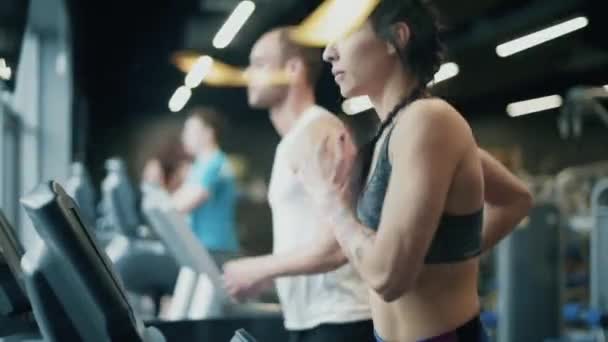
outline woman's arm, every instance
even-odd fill
[[[412,288],[423,265],[424,259],[443,213],[446,199],[455,172],[462,157],[473,140],[469,128],[459,115],[445,102],[438,100],[428,100],[412,105],[397,123],[392,134],[390,143],[392,171],[382,211],[380,226],[376,233],[357,221],[352,211],[341,209],[334,221],[336,237],[349,260],[357,269],[365,281],[386,301],[395,300]]]
[[[533,197],[526,185],[497,160],[484,150],[479,149],[480,157],[484,175],[485,203],[484,219],[482,235],[482,251],[486,251],[493,247],[503,238],[510,233],[519,222],[527,215],[533,204]]]

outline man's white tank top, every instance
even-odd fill
[[[325,323],[347,323],[371,319],[367,287],[359,276],[357,272],[349,263],[336,270],[325,274],[282,277],[275,281],[285,320],[285,327],[289,330],[303,330],[312,328]],[[330,116],[338,121],[330,112],[318,106],[313,106],[304,112],[292,128],[283,138],[276,150],[269,190],[269,202],[272,209],[274,253],[280,254],[298,249],[306,248],[315,243],[315,237],[319,229],[324,229],[316,215],[312,201],[300,183],[289,164],[291,146],[303,140],[298,138],[311,122],[325,116]]]

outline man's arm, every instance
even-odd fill
[[[172,195],[172,199],[175,209],[184,214],[189,212],[202,205],[216,192],[216,188],[223,178],[222,172],[227,166],[228,161],[218,156],[208,161],[204,165],[194,166],[193,167],[190,175],[180,188]]]
[[[257,286],[280,277],[317,274],[328,272],[336,269],[348,262],[330,227],[322,226],[327,221],[323,216],[317,221],[319,226],[306,228],[316,230],[316,236],[308,243],[297,249],[285,252],[238,260],[227,264],[224,268],[224,275],[229,293],[236,298],[255,295],[262,286]],[[303,182],[298,171],[302,163],[306,163],[319,144],[320,137],[332,131],[340,132],[344,129],[342,123],[334,116],[330,114],[318,116],[302,129],[297,132],[293,132],[289,144],[282,143],[283,157],[287,157],[287,164],[292,169],[294,181]],[[314,208],[303,208],[300,210],[309,210],[308,215],[318,215]],[[311,194],[302,193],[303,197]]]
[[[224,277],[227,289],[231,296],[238,299],[254,296],[264,289],[266,284],[279,277],[324,273],[334,270],[348,262],[331,231],[328,227],[327,229],[319,229],[319,234],[311,243],[297,250],[279,254],[271,254],[257,257],[245,258],[229,262],[224,267]]]
[[[177,211],[183,214],[189,213],[189,212],[205,203],[208,199],[210,194],[208,190],[197,184],[184,183],[171,197],[174,206]]]
[[[204,203],[209,197],[209,192],[200,184],[191,180],[190,182],[184,181],[178,188],[171,197],[172,202],[176,210],[184,215]],[[157,159],[153,159],[147,162],[142,173],[142,181],[164,187],[164,173],[160,163]],[[202,179],[205,175],[196,175]]]
[[[280,254],[273,254],[263,257],[268,266],[266,269],[270,277],[275,278],[287,276],[304,275],[323,273],[332,271],[347,263],[347,259],[329,228],[322,228],[319,233],[321,233],[310,244],[298,250]]]
[[[533,204],[533,197],[526,185],[497,160],[484,150],[479,149],[484,178],[485,198],[485,207],[482,238],[482,251],[484,252],[495,246],[498,242],[511,232],[518,223],[527,215]]]
[[[320,226],[311,228],[317,230],[317,235],[310,243],[303,248],[282,254],[269,255],[263,258],[269,266],[267,270],[273,278],[287,276],[323,273],[334,270],[348,262],[329,226]],[[291,140],[291,144],[286,146],[288,152],[284,154],[290,159],[289,164],[295,174],[299,177],[298,170],[302,163],[306,163],[311,157],[311,153],[318,147],[322,137],[329,133],[337,134],[344,131],[344,124],[333,114],[327,113],[327,115],[320,115],[313,120]],[[326,224],[326,217],[319,217],[319,225]],[[302,209],[311,211],[308,215],[318,215],[312,209]]]

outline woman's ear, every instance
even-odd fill
[[[394,42],[401,51],[406,47],[409,42],[411,34],[409,27],[406,22],[397,22],[393,28]]]

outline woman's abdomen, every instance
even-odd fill
[[[477,288],[478,258],[474,258],[465,262],[454,264],[425,265],[419,277],[416,286],[402,297],[391,303],[386,303],[373,290],[370,296],[375,329],[382,338],[388,341],[414,341],[443,334],[459,327],[479,313],[479,302]]]

